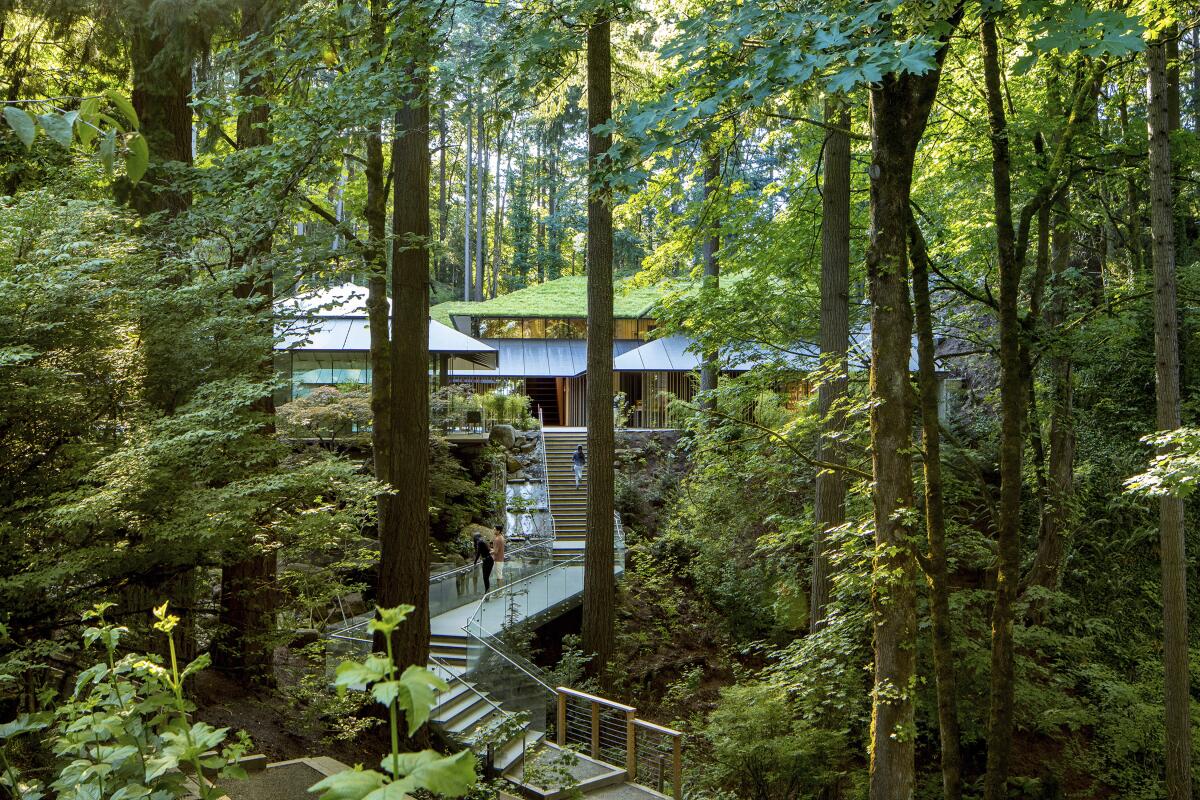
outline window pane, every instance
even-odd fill
[[[545,319],[525,319],[523,322],[523,337],[529,339],[542,339],[547,338],[546,333],[547,327]]]

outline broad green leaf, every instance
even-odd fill
[[[128,152],[125,159],[127,174],[131,182],[135,183],[139,181],[147,170],[149,161],[149,152],[146,140],[140,133],[134,133],[127,142]],[[174,617],[155,623],[156,628],[160,626],[168,626],[173,627],[171,621]]]
[[[19,140],[24,143],[27,149],[31,149],[37,134],[37,126],[32,117],[22,109],[12,106],[5,106],[4,111],[4,118]]]
[[[41,730],[48,726],[48,715],[42,714],[29,714],[25,713],[18,716],[15,720],[0,725],[0,741],[11,738],[19,734]]]
[[[368,627],[374,632],[389,634],[397,628],[408,616],[414,610],[414,606],[408,605],[402,605],[397,607],[385,609],[377,608],[378,619],[372,619]]]
[[[432,750],[426,750],[419,753],[407,753],[399,755],[399,769],[407,777],[400,783],[406,791],[424,789],[436,794],[451,797],[458,797],[467,793],[476,784],[475,755],[469,750],[464,750],[454,755],[444,757]]]
[[[136,130],[139,128],[139,121],[135,110],[127,98],[119,92],[114,89],[110,89],[105,92],[105,95],[125,118],[130,124],[131,129]]]
[[[419,788],[419,783],[406,779],[404,780],[388,783],[367,795],[364,800],[411,800],[409,792]]]
[[[400,707],[404,709],[411,737],[427,720],[435,701],[435,690],[446,690],[447,684],[424,667],[414,665],[407,668],[400,678],[401,691],[396,699]]]
[[[311,793],[319,793],[322,800],[360,800],[386,784],[386,776],[376,771],[365,771],[359,768],[338,773],[325,778],[307,790]]]
[[[95,97],[85,98],[81,103],[76,124],[76,134],[81,144],[85,148],[89,147],[99,132],[97,124],[99,120],[99,98]]]
[[[203,653],[187,665],[181,673],[181,679],[185,678],[193,674],[201,671],[207,668],[211,663],[211,656],[207,653]]]
[[[348,688],[361,689],[371,684],[385,679],[388,673],[389,661],[385,656],[373,655],[361,662],[347,661],[339,665],[335,675],[334,684],[341,692]]]
[[[66,148],[70,148],[74,141],[73,134],[74,123],[78,113],[73,111],[62,115],[53,113],[39,115],[38,119],[41,126],[51,138],[60,145]]]

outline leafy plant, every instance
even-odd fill
[[[438,691],[445,691],[447,684],[423,666],[411,665],[399,674],[393,654],[392,634],[414,609],[410,604],[394,608],[377,610],[377,618],[370,622],[370,631],[384,635],[387,655],[372,654],[362,661],[347,661],[338,666],[334,683],[340,694],[351,688],[367,690],[376,701],[388,709],[391,748],[381,761],[381,770],[365,770],[360,766],[325,778],[309,789],[325,800],[349,800],[398,798],[421,789],[455,798],[466,794],[476,782],[474,755],[468,750],[446,757],[430,749],[415,753],[401,753],[400,748],[400,714],[404,716],[410,738],[427,721]]]
[[[181,796],[188,791],[189,772],[201,800],[214,800],[223,793],[203,775],[231,778],[245,777],[237,762],[251,745],[245,734],[230,742],[227,729],[188,719],[194,707],[184,696],[185,681],[209,665],[208,655],[203,655],[181,668],[177,661],[173,632],[180,619],[168,613],[166,603],[154,610],[154,629],[166,636],[169,664],[164,667],[159,656],[131,654],[117,658],[118,646],[129,629],[105,623],[104,613],[112,604],[100,604],[84,614],[84,619],[95,621],[83,633],[85,648],[100,642],[105,651],[105,659],[79,673],[71,697],[52,712],[23,715],[0,728],[0,742],[6,743],[18,735],[52,728],[49,742],[54,755],[63,761],[50,788],[65,800],[90,800],[101,797],[124,800]],[[21,798],[38,798],[45,794],[40,782],[23,780],[4,750],[0,748],[0,784]]]

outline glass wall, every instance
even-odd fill
[[[298,388],[302,386],[310,388],[319,385],[356,384],[369,384],[371,380],[369,353],[354,351],[297,351],[292,353],[292,383]]]
[[[477,335],[484,338],[567,339],[587,339],[586,319],[580,318],[483,318],[476,320]],[[654,319],[626,319],[614,319],[614,339],[642,340],[658,326]]]

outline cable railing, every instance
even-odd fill
[[[592,758],[625,769],[627,781],[670,795],[678,800],[682,799],[682,733],[638,718],[634,707],[566,687],[557,687],[556,692],[556,742],[561,747],[575,747]]]

